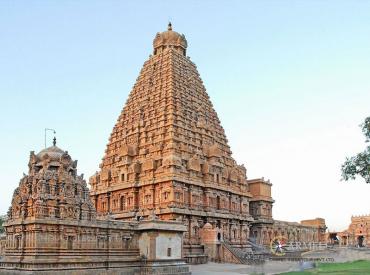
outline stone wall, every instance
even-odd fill
[[[275,220],[269,224],[258,224],[252,227],[251,234],[251,239],[258,244],[261,245],[269,246],[271,242],[274,238],[278,238],[282,237],[288,242],[326,242],[325,237],[326,227],[324,219],[318,218],[318,222],[312,224],[308,224],[307,222],[300,223]]]
[[[12,270],[17,269],[24,269],[37,271],[44,270],[62,271],[66,269],[83,269],[87,268],[98,270],[103,268],[118,269],[129,271],[152,269],[155,267],[146,264],[152,262],[157,268],[180,266],[186,267],[182,258],[182,235],[185,228],[182,223],[150,220],[134,222],[107,220],[98,220],[93,222],[45,220],[19,221],[13,220],[5,224],[7,230],[5,257],[0,263],[0,269]],[[155,236],[154,240],[149,236]],[[143,243],[149,245],[143,247]]]
[[[112,221],[72,221],[44,220],[25,220],[23,221],[13,220],[5,224],[7,233],[6,242],[5,260],[8,266],[17,267],[28,265],[30,269],[51,268],[63,268],[79,266],[84,266],[85,262],[90,262],[90,265],[97,268],[103,267],[110,261],[114,260],[117,265],[125,264],[125,262],[130,261],[136,262],[140,260],[140,255],[138,245],[138,234],[132,231],[132,227],[136,224]],[[122,264],[121,258],[125,256],[125,260]],[[20,263],[17,262],[21,259]]]

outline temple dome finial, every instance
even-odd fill
[[[177,32],[173,31],[171,22],[168,23],[167,31],[161,32],[156,34],[156,36],[153,42],[154,51],[154,55],[168,48],[172,48],[186,56],[187,41],[184,35]]]

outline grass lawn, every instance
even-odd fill
[[[370,275],[370,261],[360,260],[357,261],[341,263],[319,263],[316,268],[301,272],[296,272],[280,273],[286,275],[307,275],[316,274],[349,275]]]

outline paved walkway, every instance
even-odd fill
[[[191,265],[191,270],[193,275],[226,275],[249,274],[262,274],[269,275],[292,271],[300,271],[313,266],[311,262],[302,263],[291,261],[286,261],[282,262],[276,261],[267,261],[262,265],[255,265],[253,266],[237,264],[223,264],[210,262],[202,265]],[[356,249],[339,248],[331,250],[319,251],[306,253],[302,256],[309,259],[316,258],[327,259],[331,259],[335,262],[344,262],[362,259],[370,260],[370,249]]]
[[[345,262],[357,260],[370,260],[370,249],[368,248],[354,248],[338,247],[334,249],[325,250],[321,251],[316,251],[305,253],[302,255],[306,258],[313,257],[326,258],[330,258],[334,259],[335,262]]]
[[[191,270],[193,275],[225,275],[248,274],[276,274],[284,272],[295,271],[300,270],[300,265],[296,262],[283,262],[269,261],[262,265],[257,265],[253,266],[237,264],[223,264],[210,262],[206,264],[200,265],[191,265]]]

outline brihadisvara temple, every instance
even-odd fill
[[[224,130],[208,95],[195,65],[186,54],[188,44],[185,36],[173,31],[170,23],[167,31],[156,34],[153,43],[153,53],[145,63],[111,133],[99,170],[89,178],[90,189],[82,175],[77,174],[77,163],[68,152],[57,147],[55,138],[53,146],[29,155],[28,174],[24,174],[15,190],[5,225],[6,234],[1,250],[0,273],[11,274],[190,274],[189,264],[201,264],[210,261],[237,263],[244,263],[270,244],[275,237],[282,236],[288,241],[311,242],[325,242],[326,227],[324,219],[318,218],[296,222],[273,220],[272,209],[274,201],[271,195],[272,184],[263,178],[248,179],[246,167],[234,161]]]

